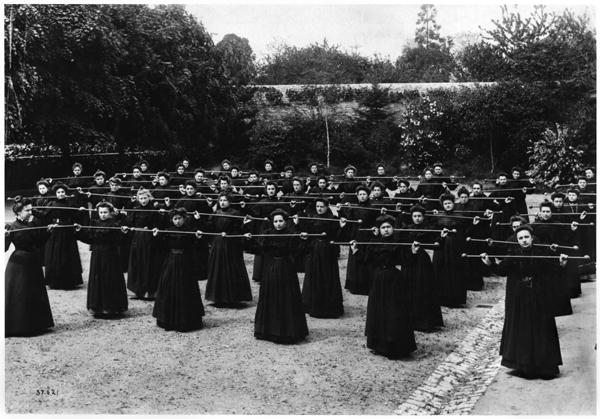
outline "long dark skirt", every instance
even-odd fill
[[[253,264],[252,279],[253,281],[257,282],[261,282],[263,276],[266,256],[262,254],[257,252],[254,256]]]
[[[208,278],[209,249],[209,244],[203,240],[201,241],[196,241],[193,248],[193,257],[192,274],[198,281],[202,281]]]
[[[219,304],[230,304],[252,300],[252,296],[250,284],[243,258],[243,252],[241,246],[230,239],[217,236],[214,241],[209,256],[208,265],[208,281],[206,287],[205,298]]]
[[[306,313],[313,317],[322,318],[336,318],[342,316],[344,312],[342,292],[340,280],[338,261],[336,255],[337,250],[334,246],[322,240],[317,240],[306,258],[305,265],[305,274],[302,291],[302,297],[304,308]]]
[[[465,263],[456,250],[456,239],[450,235],[446,237],[445,242],[440,248],[435,250],[432,261],[434,270],[438,299],[440,305],[450,307],[457,307],[466,303]]]
[[[411,317],[414,330],[426,332],[434,330],[435,328],[444,326],[441,310],[437,297],[435,289],[435,279],[432,264],[428,254],[424,252],[418,252],[416,256],[416,262],[403,267],[405,276],[408,280],[409,286],[409,301],[411,309]]]
[[[120,264],[116,263],[119,259],[119,253],[117,248],[112,246],[96,246],[92,246],[89,277],[87,289],[87,309],[95,313],[102,314],[113,314],[125,312],[128,308],[128,302],[125,281]]]
[[[399,358],[406,356],[416,349],[416,344],[410,318],[409,283],[403,273],[394,267],[388,268],[380,268],[376,267],[373,272],[373,284],[370,291],[367,307],[367,314],[365,334],[367,338],[367,347],[380,354],[392,359]]]
[[[131,235],[127,234],[120,239],[121,240],[118,246],[118,251],[121,270],[123,273],[127,273],[128,271],[131,243],[132,239]]]
[[[11,255],[6,266],[5,277],[5,336],[25,336],[37,334],[55,325],[54,324],[42,270],[41,261],[37,252],[30,252],[23,250],[15,250]]]
[[[139,297],[143,297],[146,293],[151,294],[156,292],[162,259],[162,255],[157,248],[151,233],[138,231],[134,231],[130,251],[127,281],[127,288],[133,292]]]
[[[74,289],[83,284],[81,261],[73,229],[69,228],[57,228],[52,231],[49,239],[47,240],[44,254],[46,271],[45,269],[46,283],[53,289],[61,289],[65,290]]]
[[[256,309],[254,334],[256,338],[272,341],[278,343],[293,343],[304,339],[309,334],[302,304],[302,300],[298,278],[291,259],[280,257],[268,257],[269,262],[265,267],[265,271],[260,287],[258,304]]]
[[[548,299],[549,293],[535,288],[529,288],[523,283],[515,283],[510,286],[507,282],[506,310],[501,342],[500,346],[501,364],[528,374],[543,375],[555,375],[558,371],[558,366],[562,364],[558,335],[550,301]]]
[[[294,263],[295,269],[297,273],[305,273],[305,269],[306,259],[304,255],[299,254],[294,256]]]
[[[174,330],[182,332],[194,330],[202,328],[202,318],[205,313],[198,282],[191,274],[191,262],[190,254],[169,252],[164,261],[159,281],[157,293],[152,315],[157,319],[157,325],[167,330]]]
[[[360,295],[369,295],[370,288],[371,286],[370,269],[368,265],[359,261],[355,255],[351,252],[349,252],[345,287],[351,294]]]
[[[483,264],[479,258],[467,258],[464,263],[465,269],[464,273],[465,277],[465,285],[467,290],[480,291],[484,289],[484,282],[483,278],[486,273],[486,265]],[[487,245],[482,245],[477,242],[467,242],[465,246],[465,252],[469,254],[479,254],[490,251]],[[473,237],[476,238],[485,238],[483,237]]]
[[[569,315],[573,314],[570,298],[569,270],[565,268],[552,273],[552,274],[548,279],[551,285],[551,293],[553,300],[554,316],[561,316]]]

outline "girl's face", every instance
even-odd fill
[[[285,227],[286,223],[285,220],[282,215],[276,215],[273,219],[273,225],[276,230],[281,230]]]
[[[469,199],[469,198],[468,194],[464,193],[463,193],[459,195],[459,203],[464,204],[468,203]]]
[[[399,186],[399,191],[402,193],[406,193],[408,189],[408,186],[404,183],[400,183]]]
[[[230,203],[227,197],[223,196],[219,198],[219,204],[220,208],[224,209],[229,207],[230,205]]]
[[[294,192],[301,192],[302,190],[302,186],[301,182],[297,181],[293,181],[293,188]]]
[[[117,192],[119,189],[120,188],[119,184],[111,182],[109,184],[111,193],[112,192]]]
[[[482,190],[482,186],[479,184],[473,184],[472,186],[472,190],[474,195],[477,195],[481,194]]]
[[[526,230],[522,230],[517,233],[517,239],[520,245],[524,248],[526,248],[531,247],[532,243],[532,237],[530,232]]]
[[[199,172],[194,175],[194,177],[195,181],[199,183],[203,181],[204,179],[204,174]]]
[[[578,182],[578,187],[581,189],[585,189],[587,185],[587,181],[583,179],[579,179]]]
[[[191,185],[186,185],[185,188],[185,192],[187,196],[191,197],[195,195],[196,191],[196,189]]]
[[[56,197],[59,199],[64,199],[66,196],[66,191],[62,188],[58,188],[60,189],[57,189],[55,193],[56,193]]]
[[[381,188],[377,187],[374,187],[372,191],[372,194],[374,198],[378,198],[381,197],[382,193]]]
[[[224,171],[230,171],[231,167],[229,163],[225,162],[226,163],[222,163],[222,167]]]
[[[268,164],[264,164],[266,165],[264,166],[266,171],[271,171],[272,169],[272,165],[270,163],[266,163]]]
[[[505,176],[502,176],[498,177],[498,184],[501,185],[505,185],[507,182],[507,177]]]
[[[585,176],[589,179],[592,179],[594,175],[594,173],[591,169],[587,169],[585,172]]]
[[[310,168],[310,172],[313,174],[317,174],[318,170],[318,169],[317,165],[311,165]]]
[[[377,168],[377,174],[381,176],[385,174],[385,170],[383,166],[382,168],[381,166]]]
[[[43,184],[39,184],[41,185],[38,185],[38,192],[42,195],[43,195],[47,194],[48,190],[47,186]]]
[[[25,205],[18,214],[18,218],[22,220],[28,220],[32,215],[32,205],[30,204],[26,205]]]
[[[109,218],[110,214],[110,212],[108,208],[104,207],[99,207],[98,210],[98,215],[100,220],[105,220]]]
[[[271,197],[276,195],[276,189],[274,185],[267,185],[266,189],[267,195]]]
[[[393,226],[390,223],[386,222],[384,223],[382,223],[379,229],[382,237],[387,237],[391,236],[394,230]]]
[[[345,172],[347,178],[354,178],[355,173],[353,169],[350,169]]]
[[[569,192],[567,195],[568,200],[571,202],[576,202],[578,198],[577,194],[573,192]]]
[[[144,163],[143,162],[140,166],[140,168],[142,172],[146,172],[148,169],[148,165]]]
[[[430,170],[426,170],[428,171],[425,171],[424,175],[425,179],[429,180],[432,179],[433,174]]]
[[[520,176],[520,172],[518,171],[513,171],[512,173],[513,179],[518,179]]]
[[[327,209],[326,204],[325,206],[324,202],[317,202],[315,206],[315,207],[317,214],[321,215],[325,214],[325,213]]]
[[[143,206],[147,205],[150,200],[150,199],[149,195],[145,194],[141,194],[137,196],[137,198],[138,202]]]
[[[136,179],[137,178],[141,176],[141,172],[139,168],[136,168],[132,170],[133,175]]]
[[[219,186],[221,190],[227,190],[229,187],[229,183],[225,180],[220,180],[219,182]]]
[[[100,186],[104,185],[105,181],[104,177],[102,176],[97,176],[95,179],[96,185]]]
[[[291,178],[293,174],[294,173],[290,170],[286,170],[284,173],[284,176],[287,178]]]
[[[553,199],[553,205],[557,208],[562,208],[564,204],[564,202],[562,198],[558,198],[558,197]]]
[[[178,214],[179,215],[174,215],[172,218],[172,222],[174,226],[179,227],[181,227],[182,226],[184,222],[184,218],[183,216]]]
[[[326,188],[327,184],[326,180],[324,179],[320,179],[317,184],[319,188],[323,189]]]
[[[166,186],[168,182],[167,178],[164,176],[160,176],[158,180],[159,180],[159,185],[164,186]]]
[[[183,159],[182,164],[184,168],[188,168],[190,163],[188,160],[184,160]]]
[[[442,174],[442,167],[438,166],[436,166],[435,168],[434,166],[434,171],[435,175],[437,175],[438,176]]]
[[[239,175],[239,170],[237,169],[232,169],[231,172],[231,176],[234,177],[238,177]]]
[[[444,200],[443,203],[443,207],[445,211],[450,211],[454,209],[454,202],[450,200]]]
[[[411,216],[412,220],[414,224],[420,224],[423,222],[424,218],[424,214],[420,212],[413,212]]]
[[[258,179],[257,175],[253,173],[249,175],[248,180],[249,183],[255,183],[259,180]]]
[[[183,175],[184,173],[185,167],[183,166],[178,166],[176,170],[178,175]]]
[[[511,227],[513,232],[517,230],[516,229],[520,227],[521,226],[521,222],[519,221],[514,221],[513,223],[512,221]]]
[[[545,206],[541,208],[540,209],[540,218],[543,220],[547,220],[551,218],[552,214],[550,207],[546,206]]]
[[[77,166],[76,166],[71,170],[73,170],[73,174],[76,176],[82,175],[81,174],[82,170],[81,167]]]
[[[364,202],[367,200],[368,196],[367,192],[363,190],[360,190],[357,194],[358,201],[360,202]]]

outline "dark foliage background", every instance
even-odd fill
[[[364,57],[324,41],[303,47],[280,45],[264,59],[258,62],[246,38],[230,33],[215,45],[204,27],[181,6],[109,5],[5,5],[5,105],[7,188],[27,184],[43,175],[67,174],[76,153],[118,152],[119,158],[89,158],[88,171],[128,166],[140,157],[124,153],[149,149],[160,152],[161,166],[169,168],[186,154],[196,166],[213,166],[226,156],[243,165],[261,166],[265,158],[274,158],[279,169],[289,162],[303,169],[311,159],[325,162],[326,118],[331,146],[331,165],[338,167],[351,161],[366,171],[382,160],[393,167],[392,171],[417,171],[436,160],[445,161],[450,168],[474,176],[522,165],[540,178],[573,176],[573,172],[555,173],[552,168],[562,150],[574,150],[572,168],[595,162],[596,142],[596,75],[595,34],[587,18],[570,12],[550,13],[540,6],[528,17],[505,7],[493,28],[459,49],[452,38],[442,36],[434,5],[423,5],[417,18],[414,41],[405,46],[396,61],[377,56]],[[490,84],[459,89],[390,89],[380,83],[495,82]],[[62,154],[59,159],[16,159],[25,155]],[[544,140],[558,150],[553,153],[544,153]],[[295,84],[285,90],[260,85]],[[366,83],[366,87],[356,88],[352,83]]]

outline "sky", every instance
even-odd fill
[[[288,2],[287,4],[187,4],[186,9],[196,17],[211,35],[216,44],[227,34],[232,33],[248,39],[253,50],[259,60],[272,51],[274,45],[282,43],[299,47],[322,41],[325,37],[329,43],[339,45],[344,50],[367,56],[379,55],[394,60],[401,54],[402,47],[413,40],[420,4],[302,4]],[[435,4],[438,11],[437,21],[441,26],[441,36],[455,36],[458,45],[482,32],[479,27],[486,29],[493,27],[491,21],[501,17],[500,4],[478,4],[461,5]],[[556,3],[547,5],[548,10],[561,11],[568,7],[579,14],[587,11],[595,27],[595,9],[593,5],[565,4]],[[533,5],[519,4],[516,9],[525,16],[533,9]]]

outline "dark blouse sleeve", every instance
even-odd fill
[[[12,242],[12,233],[7,234],[9,235],[5,235],[5,252],[8,251]],[[5,227],[7,231],[10,231],[10,227],[9,225],[5,226]]]

